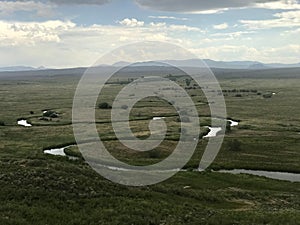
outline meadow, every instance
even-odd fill
[[[83,69],[74,69],[19,73],[0,73],[0,199],[0,224],[173,224],[297,224],[300,219],[300,182],[279,181],[267,178],[243,174],[237,175],[212,172],[221,169],[248,169],[300,173],[300,104],[300,69],[254,70],[222,70],[218,69],[214,71],[221,85],[226,102],[228,117],[239,122],[238,126],[228,129],[221,150],[213,164],[204,172],[195,172],[207,143],[207,139],[200,139],[193,157],[185,167],[186,172],[180,172],[168,180],[156,185],[145,187],[128,187],[115,184],[103,178],[87,165],[76,147],[69,147],[66,152],[70,155],[79,156],[78,160],[70,160],[66,157],[43,154],[45,149],[67,146],[75,143],[72,127],[72,107],[73,97]],[[155,163],[170,155],[179,138],[180,124],[175,109],[166,102],[156,98],[146,98],[139,102],[132,111],[130,117],[131,128],[137,137],[143,139],[149,136],[148,124],[153,117],[164,117],[168,127],[167,135],[161,146],[150,152],[141,153],[125,148],[116,138],[109,120],[110,109],[97,108],[95,116],[100,137],[116,158],[133,165],[147,165]],[[192,97],[199,112],[202,136],[208,133],[206,126],[210,125],[209,104],[200,89],[194,88],[194,83],[186,84],[187,77],[183,75],[173,77]],[[119,79],[107,84],[98,102],[111,104],[115,95],[125,86],[130,77],[123,80]],[[17,125],[18,119],[25,119],[33,125],[31,128]],[[58,114],[57,118],[44,117],[43,111],[52,111]],[[231,149],[233,140],[239,141],[239,149]]]

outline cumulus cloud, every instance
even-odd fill
[[[300,9],[300,7],[299,0],[283,0],[275,2],[258,3],[256,6],[260,8],[275,9],[291,10]]]
[[[271,3],[284,2],[281,0],[245,0],[241,1],[233,0],[194,0],[184,0],[186,1],[178,0],[135,0],[138,5],[145,8],[162,11],[180,12],[191,13],[203,12],[206,13],[215,13],[222,9],[235,8],[250,7],[254,7],[258,4],[268,3],[271,4]]]
[[[225,38],[231,38],[231,40],[242,37],[243,36],[248,36],[245,38],[249,38],[249,36],[248,35],[257,33],[254,31],[234,31],[236,32],[222,33],[217,33],[210,35],[213,37],[221,37],[222,39]]]
[[[0,16],[3,17],[11,16],[13,13],[20,12],[27,12],[34,13],[38,16],[47,17],[51,16],[55,14],[55,10],[54,9],[59,5],[100,5],[105,4],[110,2],[112,0],[3,0],[5,1],[0,1]]]
[[[79,4],[96,5],[100,5],[105,4],[110,2],[110,0],[47,0],[56,4]]]
[[[179,45],[192,51],[200,58],[209,58],[217,60],[251,60],[267,62],[297,62],[299,58],[300,47],[294,39],[281,39],[277,37],[282,43],[280,46],[273,46],[269,38],[266,38],[265,44],[256,44],[255,38],[261,39],[260,32],[252,30],[248,31],[238,31],[230,33],[219,32],[215,29],[211,33],[204,28],[176,24],[170,24],[158,21],[158,23],[146,23],[133,18],[127,18],[114,25],[82,25],[76,24],[71,21],[55,20],[51,20],[44,22],[17,22],[0,20],[0,66],[15,65],[22,64],[36,66],[43,65],[49,67],[64,67],[87,66],[91,65],[105,53],[119,46],[140,41],[160,41],[173,43]],[[285,18],[285,20],[296,21],[295,17],[299,15],[297,11],[286,11],[276,14],[275,20]],[[245,39],[253,38],[252,43]],[[244,26],[248,25],[244,22]]]
[[[297,11],[286,11],[279,13],[274,14],[275,19],[257,20],[241,20],[240,22],[245,26],[250,29],[266,29],[284,27],[289,27],[287,28],[294,27],[300,27],[300,10],[295,10]]]
[[[182,37],[182,34],[190,30],[195,30],[193,27],[162,24],[158,26],[151,24],[144,24],[144,26],[121,26],[103,25],[97,24],[86,26],[76,24],[70,21],[53,20],[44,22],[16,22],[0,20],[0,66],[22,64],[36,66],[44,65],[50,67],[65,67],[88,66],[95,62],[101,55],[119,46],[140,41],[156,41],[169,42],[180,45],[191,42],[188,37]]]
[[[96,5],[100,5],[105,4],[110,2],[112,0],[35,0],[35,2],[40,2],[60,4],[81,4]],[[33,0],[10,0],[10,2],[28,2]]]
[[[149,18],[156,19],[162,19],[167,20],[165,19],[170,20],[177,20],[186,21],[190,19],[182,17],[167,16],[149,16]]]
[[[298,58],[300,51],[300,45],[288,45],[280,46],[275,48],[263,47],[259,48],[246,45],[228,45],[224,44],[216,47],[214,46],[210,46],[208,47],[191,49],[191,52],[200,57],[224,61],[231,61],[238,58],[238,60],[243,60],[247,61],[249,60],[254,61],[258,61],[266,63],[272,63],[277,62],[290,64],[288,63],[299,63]]]
[[[226,23],[221,23],[223,24],[214,25],[213,28],[219,30],[223,30],[228,28],[228,24]]]
[[[52,21],[40,22],[14,22],[0,21],[0,45],[3,46],[21,46],[19,45],[33,46],[41,42],[59,42],[60,40],[59,34],[64,31],[66,31],[76,26],[75,24],[69,21],[64,22],[57,20]]]
[[[128,19],[130,18],[125,18],[124,20],[120,21],[118,21],[119,24],[130,27],[140,27],[144,25],[144,21],[138,21],[138,20],[134,18]]]
[[[167,24],[163,22],[164,23],[157,23],[151,22],[150,25],[150,27],[157,28],[167,31],[181,32],[185,31],[186,32],[194,31],[199,32],[204,32],[201,28],[192,26],[183,25],[173,24],[167,25]]]
[[[40,2],[30,1],[0,1],[0,15],[3,16],[8,16],[15,12],[22,12],[20,11],[27,12],[37,12],[35,13],[39,16],[46,16],[52,14],[52,10],[54,6],[50,4],[51,5]]]
[[[171,25],[170,24],[169,29],[176,31],[195,31],[202,32],[202,30],[200,28],[196,27],[189,26],[185,25]]]

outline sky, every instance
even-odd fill
[[[265,63],[300,63],[300,0],[294,0],[138,0],[16,0],[0,0],[0,67],[21,65],[37,67],[60,68],[86,66],[92,65],[104,54],[121,46],[141,41],[160,41],[175,44],[189,50],[199,58],[223,61],[259,61]]]

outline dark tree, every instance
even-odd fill
[[[226,132],[230,132],[231,130],[231,122],[229,121],[227,121],[226,126]]]
[[[57,118],[58,117],[58,113],[54,111],[48,111],[44,113],[43,114],[44,117]]]
[[[111,109],[112,107],[106,102],[102,102],[104,103],[101,103],[97,106],[101,109]]]
[[[186,86],[190,86],[191,82],[191,79],[186,79],[185,82],[186,82]]]
[[[272,98],[272,94],[270,93],[266,93],[268,94],[264,94],[263,97],[264,98]]]

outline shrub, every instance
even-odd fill
[[[101,103],[97,106],[101,109],[111,109],[112,107],[106,102],[102,102],[104,103]]]
[[[239,140],[233,139],[235,140],[231,140],[228,144],[228,150],[231,151],[241,151],[241,142]]]
[[[41,117],[40,119],[39,117],[39,120],[44,121],[49,121],[49,119],[45,117]]]
[[[189,115],[188,114],[186,110],[185,110],[184,110],[179,113],[183,116]]]
[[[178,132],[181,133],[186,134],[187,132],[188,131],[184,128],[180,128],[182,127],[178,128]]]
[[[58,113],[54,111],[48,111],[44,113],[43,114],[44,117],[57,118],[58,117]]]
[[[190,86],[191,82],[191,79],[186,79],[185,82],[186,82],[186,86]]]
[[[190,121],[189,117],[183,116],[181,119],[179,118],[178,117],[177,122],[189,123]]]
[[[272,93],[267,93],[263,95],[263,98],[272,98]]]
[[[150,151],[149,150],[148,154],[150,158],[156,158],[154,159],[160,158],[161,155],[159,150],[155,149]]]
[[[120,107],[124,110],[127,110],[128,108],[128,106],[127,105],[123,105]]]
[[[231,122],[229,121],[227,121],[226,126],[226,131],[229,132],[231,131]]]
[[[53,113],[48,117],[53,118],[58,118],[58,114],[57,113]]]
[[[5,125],[4,121],[1,121],[0,119],[0,126],[5,126]]]

